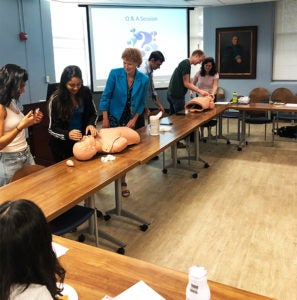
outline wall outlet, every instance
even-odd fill
[[[45,76],[45,81],[46,83],[50,83],[50,76],[48,75]]]

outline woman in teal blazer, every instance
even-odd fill
[[[141,126],[137,126],[137,120],[143,113],[146,101],[146,97],[148,86],[148,76],[137,70],[137,68],[142,62],[142,57],[140,51],[135,48],[126,48],[122,55],[123,63],[124,67],[122,68],[112,69],[110,73],[103,93],[100,100],[99,108],[103,113],[103,121],[102,126],[103,128],[125,126],[136,129]]]
[[[104,128],[124,126],[135,129],[145,125],[144,118],[144,110],[149,80],[147,75],[137,70],[137,68],[142,64],[142,56],[140,50],[133,48],[126,48],[122,54],[123,64],[123,68],[112,69],[110,73],[103,93],[100,100],[99,108],[102,112],[103,116],[102,127]],[[127,197],[130,195],[124,175],[121,179],[122,189],[122,196]]]

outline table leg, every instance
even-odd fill
[[[276,117],[277,116],[273,115],[272,128],[272,144],[274,147],[275,135],[275,123]]]
[[[209,168],[209,164],[204,160],[200,157],[199,150],[199,128],[197,128],[193,131],[194,135],[194,149],[195,153],[194,156],[191,156],[190,149],[190,135],[186,137],[186,148],[188,155],[185,157],[178,157],[177,154],[177,143],[175,143],[171,146],[172,160],[172,164],[166,167],[165,166],[165,155],[163,155],[163,173],[167,174],[167,168],[171,167],[174,168],[179,168],[187,170],[193,171],[192,178],[197,178],[198,176],[198,171],[197,167],[193,166],[191,166],[191,160],[199,161],[203,163],[205,168]],[[179,164],[179,160],[187,159],[188,163],[188,165],[183,165]]]
[[[124,249],[123,249],[126,245],[126,244],[103,231],[98,228],[97,214],[97,210],[95,204],[95,195],[90,196],[86,201],[86,205],[89,207],[94,208],[94,218],[89,220],[89,230],[91,234],[95,234],[96,244],[97,248],[99,245],[99,237],[100,237],[113,243],[121,247],[116,251],[119,253],[124,254]]]
[[[227,144],[230,144],[230,140],[226,137],[223,135],[222,130],[222,114],[219,114],[218,119],[219,119],[219,123],[218,136],[217,138],[220,139],[224,139],[226,140]]]
[[[240,151],[241,151],[243,146],[245,146],[247,144],[246,137],[246,121],[245,123],[246,115],[246,111],[243,110],[242,114],[241,123],[241,132],[239,144],[238,143],[237,150]]]
[[[196,161],[200,161],[200,162],[204,163],[204,167],[207,168],[209,167],[209,164],[204,160],[200,157],[200,145],[199,132],[199,128],[196,128],[194,131],[194,143],[195,159]]]
[[[142,231],[145,231],[150,223],[144,219],[130,212],[123,209],[122,208],[122,204],[121,199],[122,201],[121,194],[121,181],[122,180],[118,179],[114,181],[115,187],[115,204],[116,204],[115,208],[112,209],[107,211],[106,213],[107,215],[112,214],[114,214],[118,216],[121,216],[129,218],[139,222],[143,224],[139,226]]]

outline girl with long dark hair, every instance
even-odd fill
[[[80,68],[77,66],[72,65],[65,68],[62,73],[58,90],[54,92],[49,101],[49,119],[50,147],[55,161],[58,162],[67,158],[73,155],[72,151],[74,143],[82,139],[83,135],[90,133],[92,136],[96,136],[97,113],[90,89],[83,85],[82,74]]]

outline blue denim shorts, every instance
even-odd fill
[[[9,183],[11,178],[17,170],[21,169],[23,166],[35,164],[35,162],[28,146],[24,151],[18,152],[0,152],[0,187]]]

